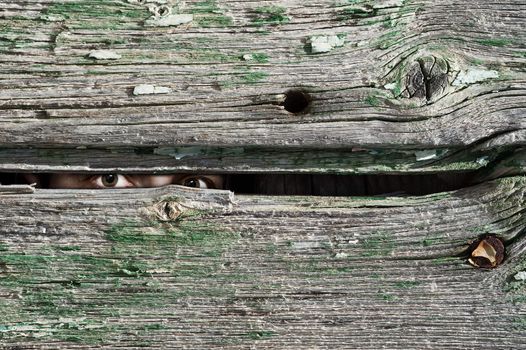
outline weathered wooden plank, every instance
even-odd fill
[[[277,1],[24,0],[0,1],[0,171],[21,172],[47,171],[168,173],[177,172],[264,173],[266,177],[254,176],[258,192],[300,193],[303,185],[342,195],[385,185],[383,177],[352,177],[340,189],[332,174],[412,174],[449,171],[453,174],[473,175],[474,187],[419,197],[297,197],[243,196],[224,191],[202,191],[178,187],[103,191],[35,189],[29,186],[0,186],[0,348],[269,348],[450,349],[469,348],[522,349],[526,341],[526,253],[524,205],[525,77],[524,2],[513,0],[492,3],[451,1]],[[503,239],[508,250],[504,264],[493,270],[475,269],[466,263],[469,243],[487,233]],[[286,173],[325,173],[311,178]]]
[[[38,348],[135,348],[144,347],[183,348],[265,348],[288,349],[307,348],[414,349],[431,348],[450,349],[488,347],[498,349],[522,349],[526,341],[524,326],[526,303],[524,213],[525,176],[495,180],[457,191],[419,197],[382,198],[232,196],[228,191],[203,191],[174,186],[154,189],[112,190],[36,190],[34,194],[0,194],[0,251],[0,340],[7,347]],[[493,270],[477,270],[467,264],[465,254],[470,242],[483,234],[496,234],[507,243],[507,256],[504,264]]]
[[[3,16],[0,53],[0,145],[6,146],[129,148],[197,146],[228,147],[275,147],[397,149],[423,150],[448,149],[455,154],[479,144],[524,145],[525,60],[524,5],[521,1],[509,0],[498,4],[440,1],[408,1],[344,2],[319,0],[306,4],[295,0],[276,2],[217,1],[153,2],[83,0],[65,1],[0,1],[0,12]],[[309,94],[311,103],[304,113],[295,114],[285,110],[287,91],[298,88]],[[168,19],[175,20],[179,14],[193,14],[193,21],[177,26],[158,26]],[[105,158],[119,162],[119,156],[107,151]],[[387,158],[368,162],[390,166]],[[141,162],[156,161],[157,156],[141,158]],[[475,164],[480,155],[474,155],[467,161]],[[247,154],[245,162],[255,161]],[[145,84],[159,87],[149,87],[135,88]]]
[[[184,146],[175,147],[94,148],[81,147],[77,148],[0,148],[0,171],[20,172],[59,171],[94,172],[122,172],[126,173],[155,172],[173,173],[179,172],[252,173],[264,172],[283,173],[340,173],[344,174],[375,173],[418,173],[448,171],[456,172],[469,171],[492,167],[499,162],[501,157],[514,150],[518,152],[523,148],[513,147],[497,147],[489,149],[479,147],[459,148],[406,149],[394,147],[387,149],[378,148],[370,149],[357,147],[344,149],[287,147],[275,148],[247,147],[218,147]]]

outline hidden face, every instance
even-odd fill
[[[116,188],[153,187],[158,187],[173,184],[196,188],[207,189],[219,189],[223,188],[223,177],[219,175],[203,175],[185,174],[163,175],[122,174],[85,174],[56,173],[44,175],[29,174],[25,176],[26,180],[31,183],[36,183],[37,187],[72,189],[93,189]]]

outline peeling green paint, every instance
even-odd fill
[[[368,95],[365,99],[365,103],[366,103],[371,106],[376,107],[380,105],[382,103],[377,95],[370,94],[372,95]]]
[[[395,239],[394,235],[390,232],[386,231],[374,231],[361,241],[361,248],[363,249],[362,256],[381,256],[385,257],[389,256],[395,247]]]
[[[513,324],[515,329],[523,331],[526,330],[526,316],[521,316],[523,317],[518,317],[514,318]]]
[[[200,213],[195,212],[190,216],[183,216],[174,224],[165,224],[155,230],[154,234],[147,233],[138,223],[132,222],[126,222],[112,226],[107,232],[107,239],[121,245],[116,245],[112,247],[113,251],[124,251],[134,252],[153,253],[162,248],[166,249],[170,252],[177,247],[196,247],[209,248],[201,251],[206,254],[218,254],[226,245],[231,243],[239,238],[238,233],[218,230],[213,225],[199,222]],[[195,217],[193,221],[187,220],[191,217]]]
[[[248,65],[247,67],[243,67],[239,70],[223,76],[224,78],[229,77],[226,79],[218,81],[219,85],[223,88],[230,88],[241,85],[249,85],[256,84],[260,83],[264,81],[269,77],[269,73],[262,71],[251,71]],[[214,76],[216,74],[210,74]]]
[[[249,72],[240,76],[240,81],[243,83],[250,84],[254,84],[262,81],[266,79],[269,75],[268,73],[260,71],[252,71],[254,72]]]
[[[266,63],[269,61],[269,57],[267,54],[263,53],[245,53],[247,54],[242,54],[240,57],[244,59],[246,61],[253,61],[257,63]]]
[[[481,59],[477,58],[474,58],[470,60],[471,64],[479,66],[477,65],[483,65],[484,63],[485,62]]]
[[[499,38],[492,38],[488,39],[482,39],[475,41],[478,43],[482,45],[487,46],[502,47],[507,46],[513,44],[513,42],[511,39]]]
[[[402,92],[405,88],[405,82],[404,82],[406,75],[407,63],[406,61],[402,61],[395,70],[390,81],[392,82],[383,87],[388,88],[392,91],[393,97],[398,98],[401,96]]]
[[[217,0],[206,0],[204,1],[199,1],[195,3],[191,4],[190,13],[194,14],[195,20],[199,26],[204,27],[225,27],[230,26],[234,23],[232,17],[226,15],[224,10],[218,6]]]
[[[399,30],[392,30],[378,37],[375,44],[376,48],[384,50],[389,48],[395,45],[402,37],[402,32]]]
[[[278,335],[277,334],[277,333],[273,331],[261,330],[259,331],[252,331],[245,334],[245,336],[253,340],[259,340],[271,338]]]
[[[397,13],[391,13],[382,17],[380,17],[381,12],[379,11],[375,12],[374,6],[369,10],[376,16],[380,18],[371,20],[365,23],[370,24],[382,23],[381,28],[392,30],[385,32],[372,42],[373,47],[384,50],[388,49],[395,45],[399,42],[403,40],[407,26],[412,20],[411,14],[415,14],[424,6],[419,4],[413,4],[413,1],[409,0],[401,0]]]
[[[157,322],[145,322],[123,326],[105,319],[135,312],[143,308],[153,307],[161,309],[175,299],[197,296],[206,297],[223,297],[233,295],[232,287],[218,285],[217,273],[221,270],[221,258],[225,250],[239,239],[239,233],[225,231],[210,223],[202,223],[201,216],[207,213],[194,211],[182,220],[172,223],[158,222],[154,225],[147,221],[127,220],[114,224],[106,230],[107,242],[99,246],[97,256],[90,252],[82,252],[78,246],[56,244],[48,245],[43,243],[28,250],[9,250],[7,254],[0,255],[0,291],[8,290],[10,295],[20,296],[5,298],[0,303],[0,311],[3,315],[0,331],[0,341],[31,339],[53,340],[90,345],[110,344],[124,332],[133,332],[138,335],[161,331],[165,328]],[[215,281],[213,286],[204,285],[197,289],[168,289],[157,282],[157,274],[169,274],[175,279],[211,278]],[[226,272],[222,272],[225,281],[246,278],[237,272],[231,276]],[[90,291],[89,298],[82,297],[86,291]],[[92,316],[95,309],[97,313],[96,319]],[[205,261],[199,257],[209,257]]]
[[[363,19],[364,18],[373,17],[377,15],[378,11],[377,9],[369,5],[358,7],[349,7],[342,10],[338,12],[338,20]]]
[[[79,0],[70,2],[53,3],[43,10],[40,18],[43,22],[52,19],[56,19],[63,18],[70,29],[119,29],[133,27],[139,27],[145,20],[151,16],[146,7],[139,7],[124,3],[114,3],[103,0],[92,0],[89,2]]]
[[[281,6],[264,6],[256,8],[254,11],[255,15],[251,22],[255,26],[273,25],[277,25],[284,24],[289,22],[291,18],[286,15],[286,8]]]
[[[395,28],[399,23],[400,22],[394,19],[390,17],[392,16],[387,16],[386,18],[382,20],[382,27],[388,29]]]
[[[383,300],[387,302],[393,302],[397,299],[398,299],[395,295],[381,291],[378,291],[377,296],[378,299]]]
[[[109,17],[116,18],[139,18],[143,19],[147,17],[148,11],[144,8],[128,6],[124,4],[115,5],[105,0],[91,0],[88,2],[80,0],[69,2],[53,3],[43,11],[44,14],[49,15],[59,15],[67,19],[74,18],[77,16],[97,18],[105,18]]]
[[[312,54],[317,54],[326,53],[331,51],[336,48],[344,46],[346,37],[346,34],[339,34],[337,35],[319,35],[311,36],[308,40],[307,44],[305,47],[305,52]]]

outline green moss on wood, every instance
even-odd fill
[[[148,233],[139,226],[140,224],[136,222],[125,222],[114,225],[106,232],[107,239],[113,242],[122,243],[129,245],[142,244],[155,244],[154,249],[168,245],[173,248],[175,246],[200,246],[221,247],[240,237],[237,233],[217,230],[213,225],[196,221],[191,221],[183,219],[172,225],[167,225],[158,230],[154,233]],[[193,211],[191,215],[186,215],[185,218],[192,216],[200,216],[199,212]]]
[[[255,15],[251,22],[253,26],[274,25],[278,25],[287,23],[291,20],[286,14],[286,8],[279,6],[263,6],[255,9],[254,11]]]
[[[237,233],[222,230],[214,225],[201,222],[202,212],[193,212],[181,221],[174,224],[144,222],[135,220],[127,220],[111,226],[106,233],[107,242],[99,244],[95,251],[82,252],[78,247],[58,244],[48,245],[44,243],[32,246],[31,250],[10,249],[7,254],[0,255],[0,290],[9,290],[10,294],[20,296],[3,300],[0,305],[2,315],[0,339],[7,342],[36,339],[47,341],[61,341],[89,345],[111,344],[124,332],[131,332],[141,337],[165,329],[156,322],[146,321],[123,326],[116,322],[106,322],[106,318],[114,318],[137,313],[146,308],[155,308],[159,310],[181,298],[199,297],[203,298],[232,296],[234,291],[231,287],[218,285],[218,280],[230,281],[245,278],[241,274],[224,272],[221,261],[223,252],[240,237]],[[168,275],[175,280],[211,279],[215,283],[176,289],[158,283],[157,274]],[[225,279],[216,279],[220,270]],[[65,318],[70,321],[66,322],[59,321]]]
[[[240,72],[236,72],[232,73],[232,77],[228,79],[218,81],[222,88],[230,88],[241,85],[247,85],[257,84],[263,82],[270,75],[266,72],[262,71],[252,71],[248,70],[248,67],[244,67],[244,69]],[[228,153],[233,154],[228,149],[224,149],[224,156],[228,156]],[[214,150],[213,153],[218,154]]]
[[[482,45],[487,46],[502,47],[507,46],[512,44],[514,42],[510,39],[498,38],[488,38],[490,39],[485,39],[477,40],[476,42]]]
[[[397,298],[395,295],[381,291],[378,291],[377,296],[378,299],[388,302],[393,302],[397,300]]]
[[[394,28],[400,23],[396,20],[391,18],[391,16],[387,16],[382,22],[382,27],[388,29]]]
[[[381,102],[378,96],[374,95],[369,95],[365,98],[365,102],[369,105],[375,107],[379,106],[381,103]]]
[[[405,84],[404,79],[405,81],[406,74],[405,70],[407,66],[407,62],[402,62],[396,71],[394,78],[394,87],[392,91],[394,97],[397,98],[402,94],[402,92],[405,88]]]
[[[422,240],[422,246],[427,247],[433,246],[437,244],[442,241],[443,241],[443,238],[439,236],[437,237],[427,237]]]
[[[266,63],[269,61],[269,57],[267,54],[263,53],[246,53],[239,56],[242,58],[247,55],[250,56],[249,62],[250,61],[252,61],[258,63]]]
[[[349,7],[339,11],[338,16],[338,20],[363,19],[364,18],[373,17],[377,15],[377,9],[370,6],[354,7]]]
[[[521,331],[525,331],[526,329],[526,316],[521,316],[523,317],[518,317],[514,318],[513,323],[514,328],[517,330]]]
[[[470,61],[472,65],[477,65],[477,66],[485,64],[483,63],[485,62],[481,59],[477,58],[472,58],[474,59],[470,59],[472,60]]]
[[[244,336],[250,339],[255,340],[260,340],[272,338],[272,337],[277,336],[277,333],[273,331],[261,330],[259,331],[252,331],[245,334]]]
[[[268,73],[260,71],[255,71],[253,72],[249,72],[245,74],[240,76],[240,79],[242,83],[250,84],[254,84],[262,81],[266,79],[269,75]]]
[[[375,43],[376,48],[384,50],[389,48],[395,45],[402,37],[402,32],[399,30],[393,30],[381,35],[376,41],[376,45]]]
[[[149,17],[149,13],[147,9],[143,7],[139,7],[127,6],[123,3],[116,4],[105,0],[92,0],[88,1],[80,0],[70,2],[63,2],[53,3],[42,12],[46,15],[60,16],[66,19],[70,19],[82,17],[85,18],[95,18],[100,19],[104,18],[131,19],[145,19]]]
[[[229,16],[225,15],[224,10],[219,7],[216,0],[206,0],[204,1],[200,1],[192,4],[189,12],[194,14],[194,20],[199,26],[204,27],[225,27],[233,25],[233,19]]]
[[[363,249],[362,256],[381,256],[385,257],[390,255],[393,250],[395,246],[395,239],[394,235],[390,232],[386,231],[376,231],[369,234],[361,243],[361,248]]]
[[[145,6],[135,6],[122,2],[117,3],[103,0],[96,0],[84,1],[78,0],[70,2],[58,2],[50,4],[47,8],[43,10],[40,19],[47,22],[51,18],[63,18],[69,28],[88,29],[120,29],[127,28],[131,26],[142,26],[142,22],[152,15]]]
[[[215,49],[203,48],[195,48],[183,55],[191,62],[206,63],[219,63],[238,62],[238,57],[234,54],[230,54],[219,51]]]

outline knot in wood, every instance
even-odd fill
[[[176,201],[162,201],[157,203],[150,208],[152,213],[153,213],[157,220],[165,222],[168,221],[174,221],[178,219],[183,213],[187,211],[188,207],[181,203]]]
[[[423,57],[418,59],[410,65],[405,81],[405,89],[401,96],[412,98],[414,97],[424,99],[428,102],[433,102],[435,101],[445,94],[446,90],[449,85],[449,65],[444,59],[432,56],[428,57]]]
[[[312,100],[309,94],[305,91],[298,89],[291,89],[284,94],[284,98],[281,104],[284,108],[287,111],[294,114],[304,113],[307,112],[311,104]]]
[[[162,5],[155,8],[155,14],[161,17],[165,17],[171,14],[172,12],[172,11],[171,7],[164,5]]]
[[[494,268],[498,266],[503,262],[505,255],[505,247],[501,239],[500,239],[495,236],[486,236],[476,241],[470,245],[468,262],[475,267],[484,268]]]

